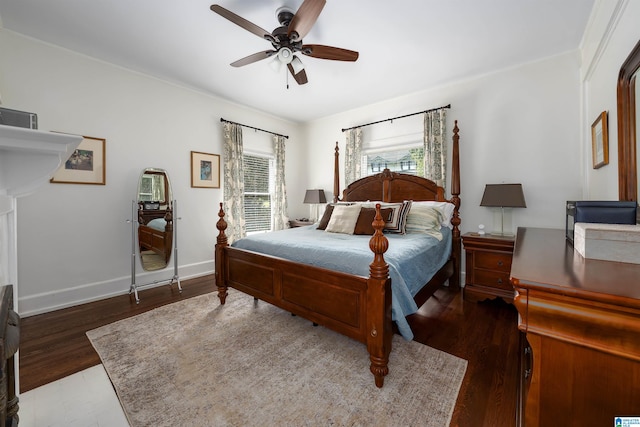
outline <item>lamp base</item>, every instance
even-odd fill
[[[495,230],[490,233],[491,235],[500,236],[514,236],[512,224],[512,208],[499,208],[494,210],[493,223],[493,229]]]

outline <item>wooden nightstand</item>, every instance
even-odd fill
[[[466,258],[466,272],[464,294],[465,299],[475,301],[499,297],[508,302],[513,302],[514,290],[509,281],[515,237],[511,236],[480,235],[476,233],[467,233],[462,236]]]
[[[311,225],[315,222],[309,221],[307,221],[296,219],[292,220],[289,220],[289,224],[290,228],[293,228]]]

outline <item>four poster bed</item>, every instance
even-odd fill
[[[405,316],[414,312],[447,280],[452,289],[459,290],[461,251],[459,208],[460,204],[459,130],[456,121],[453,132],[451,199],[446,201],[443,188],[422,177],[385,171],[353,182],[345,188],[339,202],[339,153],[336,145],[334,169],[334,201],[329,228],[337,211],[344,212],[353,207],[348,203],[373,201],[368,205],[375,214],[372,226],[372,236],[317,230],[318,224],[259,235],[259,239],[247,238],[229,245],[225,231],[227,227],[221,202],[217,228],[219,232],[215,249],[215,279],[221,304],[225,303],[227,288],[231,287],[357,340],[367,345],[376,386],[382,387],[388,368],[394,319],[404,338],[411,338]],[[410,206],[414,206],[432,203],[451,207],[447,225],[429,235],[418,233],[390,233],[388,207],[394,205]],[[424,266],[431,263],[429,255],[420,254],[419,258],[409,259],[418,251],[417,246],[409,246],[408,252],[395,251],[405,239],[412,241],[429,241],[442,252],[441,261],[433,264],[427,278],[421,274]],[[344,258],[347,266],[324,260],[324,251],[328,245],[339,251],[336,258]],[[282,256],[281,249],[299,244],[308,246],[305,250],[294,247],[294,252]],[[342,247],[354,241],[358,249]],[[404,276],[404,270],[415,270]],[[262,246],[272,247],[263,252]],[[305,259],[303,253],[312,253]]]

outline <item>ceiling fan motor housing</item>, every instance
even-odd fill
[[[276,10],[276,16],[278,21],[282,26],[287,27],[293,18],[294,16],[294,12],[290,9],[286,7],[281,7]]]

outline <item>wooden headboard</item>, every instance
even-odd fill
[[[442,187],[438,187],[434,182],[422,177],[394,172],[385,169],[383,172],[357,180],[351,184],[343,191],[342,201],[365,201],[402,202],[406,200],[428,200],[445,201],[444,190]]]

